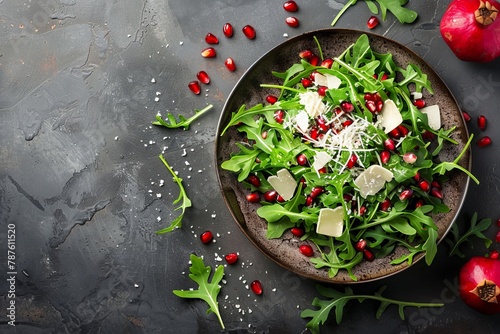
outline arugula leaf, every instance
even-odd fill
[[[451,232],[445,240],[451,249],[449,255],[451,257],[455,255],[461,258],[465,258],[465,254],[460,250],[460,246],[466,242],[470,242],[470,238],[475,236],[476,237],[483,240],[486,248],[489,248],[492,243],[492,240],[486,237],[482,232],[486,231],[491,225],[491,218],[483,218],[478,223],[478,214],[479,213],[475,212],[472,217],[470,221],[470,225],[467,231],[466,231],[461,235],[457,223],[452,224]]]
[[[160,159],[171,174],[175,183],[178,185],[180,191],[177,199],[173,201],[174,205],[178,203],[182,200],[182,202],[179,207],[175,208],[175,210],[182,210],[181,214],[175,219],[171,223],[171,225],[167,227],[156,232],[156,234],[161,234],[165,233],[170,232],[178,228],[182,227],[182,220],[186,209],[192,205],[191,201],[188,197],[186,193],[185,189],[182,183],[182,178],[178,177],[177,175],[162,155],[159,156]]]
[[[179,121],[176,120],[173,114],[169,113],[167,115],[167,120],[164,120],[160,114],[156,115],[156,121],[152,122],[153,125],[161,126],[169,128],[183,128],[184,130],[188,130],[190,125],[197,119],[213,107],[213,105],[211,104],[200,110],[195,110],[195,115],[194,115],[187,119],[183,116],[179,114]]]
[[[223,330],[225,328],[219,309],[217,298],[221,288],[220,283],[224,275],[224,266],[220,265],[217,267],[213,275],[211,283],[209,279],[212,269],[210,266],[205,266],[202,258],[192,254],[190,256],[191,264],[189,278],[199,285],[199,289],[181,290],[173,290],[173,293],[177,296],[183,298],[195,298],[204,300],[209,306],[207,313],[215,313]]]
[[[320,334],[320,325],[323,325],[328,319],[332,310],[334,310],[336,323],[340,324],[342,320],[344,308],[349,301],[357,299],[360,304],[365,300],[374,300],[381,303],[376,313],[376,317],[378,320],[389,305],[396,305],[398,308],[398,313],[402,320],[405,320],[404,307],[443,307],[444,303],[430,303],[408,302],[382,297],[382,293],[386,287],[382,286],[379,290],[372,295],[356,295],[350,287],[346,287],[343,292],[330,288],[325,287],[317,284],[316,288],[320,295],[329,299],[322,299],[315,297],[311,305],[319,309],[307,309],[301,312],[300,316],[303,318],[312,318],[305,326],[314,334]]]
[[[375,1],[379,4],[382,17],[382,20],[385,21],[386,17],[387,11],[390,11],[397,18],[400,23],[412,23],[416,20],[418,16],[417,12],[404,7],[408,1],[394,0],[365,0],[368,7],[374,14],[378,14],[378,10],[374,2]],[[359,0],[349,0],[344,6],[337,14],[333,21],[332,20],[331,26],[335,25],[340,17],[352,6],[356,4]]]

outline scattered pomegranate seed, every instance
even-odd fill
[[[390,158],[391,155],[389,151],[385,150],[381,152],[380,155],[381,162],[384,164],[387,164],[389,162]]]
[[[245,36],[249,39],[254,39],[256,36],[256,32],[254,28],[250,25],[245,25],[242,29],[243,32]]]
[[[478,126],[480,130],[484,130],[486,129],[487,121],[486,117],[484,115],[480,115],[477,120]]]
[[[307,155],[300,153],[302,154],[297,155],[296,160],[298,165],[303,166],[307,165],[308,164],[308,160],[306,156]]]
[[[394,139],[398,139],[401,138],[401,133],[398,128],[396,128],[392,130],[388,133],[390,137]]]
[[[391,206],[391,201],[387,198],[379,204],[381,205],[379,206],[381,211],[388,211]]]
[[[311,50],[307,49],[299,52],[299,57],[302,59],[307,60],[311,59],[314,55],[314,54]]]
[[[367,23],[367,27],[370,29],[372,29],[376,27],[379,23],[379,19],[375,16],[371,16],[368,20]]]
[[[358,251],[362,251],[367,247],[367,243],[366,240],[362,239],[359,240],[359,241],[354,244],[354,248]]]
[[[416,171],[415,175],[414,176],[414,180],[418,182],[421,180],[421,176],[419,171]]]
[[[421,109],[425,107],[426,105],[426,103],[424,99],[416,99],[416,100],[412,102],[414,106],[418,108],[419,109]]]
[[[326,58],[321,62],[321,66],[327,68],[331,68],[333,64],[334,60],[331,58]]]
[[[269,190],[263,194],[264,200],[268,202],[275,202],[277,200],[278,194],[275,190]]]
[[[320,86],[318,89],[317,93],[319,94],[317,95],[324,96],[325,96],[328,89],[328,87],[324,86]]]
[[[402,202],[403,201],[407,200],[413,197],[413,190],[411,189],[408,189],[404,190],[400,193],[399,198]]]
[[[209,47],[204,49],[203,49],[201,53],[202,57],[207,58],[212,58],[216,56],[216,51],[213,47]]]
[[[410,164],[414,164],[417,160],[417,155],[412,152],[408,152],[403,155],[403,159],[406,163]]]
[[[408,135],[409,131],[407,127],[403,125],[399,125],[397,128],[401,134],[402,137],[406,137],[404,136]]]
[[[423,206],[425,204],[423,200],[421,199],[419,199],[415,204],[415,208],[417,208]]]
[[[351,102],[347,101],[342,101],[340,105],[341,108],[344,112],[349,113],[353,111],[354,111],[354,106]]]
[[[326,121],[322,116],[318,116],[315,120],[316,120],[316,123],[321,130],[321,131],[326,132],[328,131],[329,127],[329,126]]]
[[[310,245],[306,244],[299,246],[299,251],[304,255],[308,257],[310,257],[314,255],[314,251],[312,247]]]
[[[294,12],[298,11],[298,6],[296,2],[292,0],[290,1],[286,1],[283,5],[284,10],[288,12]]]
[[[495,237],[495,240],[497,243],[500,242],[500,231],[498,231]]]
[[[251,282],[250,287],[254,294],[255,293],[257,295],[261,295],[263,292],[263,288],[262,283],[258,280],[253,280],[255,281]]]
[[[230,71],[235,71],[236,69],[236,65],[233,59],[229,57],[225,60],[225,64],[226,68]]]
[[[219,42],[218,38],[213,34],[211,33],[207,33],[207,36],[206,34],[205,39],[206,43],[211,44],[218,44]]]
[[[440,182],[436,181],[432,181],[431,186],[440,190],[442,189],[442,186]]]
[[[384,104],[385,103],[381,100],[377,100],[375,101],[376,105],[377,112],[381,112],[383,108]]]
[[[350,169],[352,169],[355,165],[358,159],[357,155],[353,154],[352,154],[347,162],[347,167]]]
[[[246,195],[247,202],[248,201],[250,203],[258,203],[260,200],[260,196],[259,192],[252,192]]]
[[[352,123],[353,125],[353,120],[349,119],[347,121],[346,119],[343,123],[342,121],[342,125],[344,128],[350,126]]]
[[[324,192],[324,188],[322,187],[316,186],[318,187],[313,187],[311,190],[310,197],[314,199],[320,195]]]
[[[249,175],[247,179],[247,181],[251,184],[256,187],[260,187],[261,183],[261,182],[258,176],[254,175]]]
[[[225,255],[225,259],[227,263],[231,265],[232,264],[236,263],[238,259],[238,254],[236,253],[229,253]]]
[[[392,151],[395,149],[395,141],[393,139],[389,138],[385,140],[383,144],[384,144],[384,148],[387,150]]]
[[[276,103],[278,99],[277,97],[272,95],[268,95],[266,98],[266,101],[271,104],[275,104]]]
[[[210,78],[208,74],[204,71],[199,71],[196,75],[197,79],[202,83],[205,84],[209,84],[210,82]]]
[[[372,261],[375,259],[375,256],[373,252],[366,248],[363,251],[363,255],[364,259],[371,262]]]
[[[377,111],[377,109],[376,102],[372,100],[367,100],[365,103],[366,108],[372,113],[378,112]]]
[[[480,138],[478,142],[477,143],[478,146],[482,148],[488,146],[492,143],[491,138],[489,136],[485,136],[481,138]]]
[[[301,238],[305,233],[304,229],[300,227],[294,227],[291,229],[291,233],[295,236],[299,238]]]
[[[314,201],[314,200],[311,196],[307,196],[306,199],[305,204],[303,204],[307,207],[313,206],[312,205]]]
[[[233,26],[229,23],[225,23],[223,26],[223,34],[227,37],[229,38],[233,36],[234,32]]]
[[[493,259],[499,259],[500,257],[500,253],[496,250],[492,250],[489,254],[488,256]]]
[[[326,166],[324,167],[323,167],[320,169],[318,171],[319,174],[326,174],[328,171]]]
[[[290,16],[285,19],[286,24],[291,27],[298,27],[299,25],[299,21],[296,17]]]
[[[200,85],[198,81],[192,81],[188,83],[188,87],[193,93],[197,95],[200,94],[201,90],[201,89]]]
[[[285,111],[283,110],[276,110],[274,114],[274,119],[275,119],[277,123],[282,124],[284,120],[285,116]]]
[[[312,86],[313,84],[312,80],[311,80],[307,78],[303,78],[302,77],[301,82],[304,88],[307,88]]]
[[[471,118],[470,116],[466,111],[462,111],[463,116],[465,121],[468,122],[472,119]]]
[[[435,197],[441,199],[443,198],[443,194],[441,190],[435,187],[432,187],[430,191],[430,194]]]
[[[213,235],[211,231],[205,231],[200,235],[200,239],[202,243],[206,244],[212,241],[213,239]]]
[[[426,180],[420,180],[418,183],[419,188],[423,191],[426,192],[428,192],[431,188],[431,184]]]
[[[362,216],[366,213],[367,209],[365,206],[361,206],[359,209],[359,215]]]

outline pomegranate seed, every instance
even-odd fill
[[[301,153],[302,154],[297,155],[296,160],[298,164],[298,165],[303,166],[307,165],[308,164],[308,160],[306,156],[307,155],[305,155]]]
[[[276,110],[274,114],[274,119],[275,119],[277,123],[282,124],[284,120],[285,116],[285,114],[284,110]]]
[[[197,79],[202,83],[205,84],[209,84],[210,82],[210,78],[208,74],[204,71],[199,71],[196,75]]]
[[[430,194],[435,197],[441,199],[443,198],[443,194],[441,190],[435,187],[432,187],[430,191]]]
[[[391,206],[391,201],[387,198],[379,204],[381,205],[379,206],[381,211],[388,211]]]
[[[249,39],[254,39],[256,36],[256,32],[254,28],[250,25],[245,25],[242,29],[243,32],[245,36]]]
[[[493,259],[498,259],[500,258],[500,254],[497,250],[493,250],[489,253],[489,257]]]
[[[350,194],[345,194],[344,193],[343,198],[345,202],[350,202],[353,198],[354,197]]]
[[[381,101],[383,102],[381,97],[379,93],[377,92],[373,94],[373,97],[374,101],[379,102],[377,101]]]
[[[398,128],[396,128],[392,130],[388,133],[390,137],[394,139],[398,139],[401,138],[401,133]]]
[[[317,171],[319,172],[317,173],[321,174],[325,174],[329,171],[327,171],[327,167],[323,167]]]
[[[308,196],[306,197],[305,206],[308,207],[312,206],[312,205],[314,201],[314,199],[310,196]]]
[[[320,129],[324,132],[327,132],[329,128],[329,127],[326,122],[326,121],[323,117],[319,116],[316,119],[316,123]]]
[[[366,240],[362,239],[359,240],[359,241],[354,244],[354,248],[358,251],[362,251],[367,247],[367,243]]]
[[[354,111],[354,106],[351,102],[347,101],[342,101],[340,105],[341,108],[344,112],[349,113],[353,111]]]
[[[344,128],[350,126],[352,124],[353,124],[354,121],[350,119],[347,120],[343,122],[342,121],[342,125]]]
[[[275,104],[276,103],[278,99],[277,97],[272,95],[268,95],[266,98],[266,101],[271,104]]]
[[[414,176],[415,181],[419,182],[421,180],[421,176],[419,171],[416,171],[415,175]]]
[[[326,58],[321,62],[321,66],[323,67],[328,68],[330,69],[332,67],[334,60],[332,58]]]
[[[225,255],[225,259],[227,263],[231,265],[232,264],[236,263],[238,259],[238,254],[236,253],[229,253]]]
[[[233,26],[229,23],[225,23],[223,26],[223,34],[227,37],[229,38],[233,36],[234,31]]]
[[[254,280],[250,285],[251,290],[257,295],[261,295],[263,292],[263,287],[260,281],[258,280]]]
[[[370,29],[372,29],[376,27],[379,23],[379,19],[375,16],[371,16],[368,20],[367,23],[367,27]]]
[[[291,229],[291,233],[295,236],[299,238],[301,238],[305,233],[304,229],[300,227],[294,227]]]
[[[442,185],[437,181],[432,181],[431,186],[440,190],[442,189]]]
[[[203,49],[201,53],[202,57],[207,58],[212,58],[216,56],[216,51],[213,47],[209,47],[204,49]]]
[[[430,183],[426,180],[420,180],[418,183],[419,188],[423,191],[426,192],[428,192],[431,188],[431,187]]]
[[[395,141],[393,139],[389,138],[385,140],[383,144],[385,149],[391,151],[395,150]]]
[[[320,86],[318,89],[317,93],[319,94],[317,95],[324,96],[325,96],[328,89],[328,87],[324,86]]]
[[[246,195],[247,202],[248,201],[250,203],[258,203],[260,200],[260,196],[259,192],[252,192]]]
[[[296,17],[290,16],[285,19],[285,22],[288,26],[293,27],[298,27],[299,25],[299,21]]]
[[[200,239],[202,243],[206,244],[212,241],[213,239],[213,235],[211,231],[205,231],[200,235]]]
[[[412,152],[408,152],[403,155],[403,159],[406,163],[410,164],[414,164],[417,160],[417,156]]]
[[[383,74],[380,80],[383,81],[383,80],[387,80],[389,77],[387,73],[383,73]]]
[[[261,183],[261,182],[258,176],[254,175],[249,175],[247,179],[247,181],[251,184],[256,187],[260,187]]]
[[[496,224],[497,224],[498,227],[500,227],[500,219],[498,219]]]
[[[479,129],[481,130],[485,130],[486,129],[487,121],[486,117],[484,115],[480,115],[477,120]]]
[[[303,78],[302,80],[301,78],[301,82],[304,88],[307,88],[312,86],[313,84],[312,80],[311,80],[307,78]]]
[[[497,243],[500,242],[500,231],[498,231],[495,237],[495,240]]]
[[[206,43],[211,44],[218,44],[219,42],[218,38],[213,34],[211,33],[207,33],[207,36],[206,34],[205,39]]]
[[[401,134],[402,137],[405,137],[409,132],[408,128],[407,128],[403,125],[399,125],[397,128]]]
[[[481,138],[480,138],[478,142],[477,143],[478,146],[482,148],[488,146],[492,143],[491,138],[489,136],[485,136]]]
[[[306,244],[299,246],[299,251],[304,255],[308,257],[310,257],[314,255],[314,251],[312,247],[310,245]]]
[[[230,71],[235,71],[236,69],[236,65],[233,59],[229,57],[225,60],[225,64],[226,68]]]
[[[288,1],[286,1],[283,5],[284,10],[288,12],[294,12],[298,11],[298,6],[296,2],[292,0]]]
[[[284,202],[285,202],[284,198],[280,195],[278,193],[277,200],[276,198],[277,202],[283,203]]]
[[[375,101],[374,96],[374,94],[370,93],[365,93],[364,96],[364,100],[367,101]]]
[[[317,128],[313,128],[312,130],[311,128],[310,135],[309,133],[311,139],[314,140],[316,140],[318,138],[319,134],[319,130]]]
[[[314,56],[314,54],[311,50],[307,49],[299,52],[299,57],[302,59],[306,60],[306,61],[310,59]]]
[[[376,102],[372,100],[367,100],[369,101],[366,101],[365,105],[368,110],[372,113],[378,112],[377,111],[377,109]]]
[[[465,111],[462,112],[464,120],[467,122],[469,122],[471,119],[470,115]]]
[[[366,213],[367,209],[365,206],[361,206],[359,209],[359,215],[362,216]]]
[[[390,155],[391,155],[389,151],[385,150],[381,152],[380,155],[381,162],[384,164],[386,164],[388,163],[390,159]]]
[[[311,190],[310,196],[313,200],[314,199],[320,195],[324,192],[324,189],[325,188],[317,186],[319,187],[313,187]]]
[[[424,108],[426,104],[425,100],[421,99],[417,99],[412,102],[414,106],[418,108],[419,109],[420,109]]]
[[[193,93],[197,95],[200,94],[201,90],[201,89],[200,85],[198,81],[192,81],[188,83],[188,87]]]
[[[384,104],[385,103],[381,100],[376,100],[375,103],[376,101],[376,106],[377,112],[381,112],[383,108]]]
[[[318,55],[314,55],[309,59],[309,63],[314,66],[318,66],[320,64],[321,60]]]
[[[265,201],[270,202],[275,202],[277,200],[278,194],[275,190],[270,190],[266,192],[265,192],[263,196]]]
[[[358,159],[357,156],[358,155],[352,154],[347,162],[347,167],[350,169],[352,169],[355,165]]]
[[[415,204],[415,208],[417,208],[423,206],[425,204],[423,200],[421,199],[419,199]]]
[[[366,248],[363,251],[363,255],[364,259],[371,262],[372,261],[376,258],[375,257],[374,253]]]
[[[404,190],[400,193],[399,198],[402,202],[403,201],[407,200],[413,197],[413,190],[411,189],[408,189]]]

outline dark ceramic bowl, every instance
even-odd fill
[[[282,72],[296,62],[298,53],[305,49],[315,50],[317,47],[313,37],[317,36],[325,56],[338,56],[364,32],[341,29],[327,29],[310,32],[290,39],[269,51],[253,64],[237,83],[226,102],[219,121],[216,142],[216,160],[218,177],[223,196],[232,215],[243,232],[257,248],[278,264],[295,273],[315,280],[332,283],[357,283],[371,281],[395,274],[409,267],[406,262],[399,265],[390,265],[391,261],[405,253],[406,249],[398,248],[385,258],[377,259],[372,262],[364,261],[354,268],[353,273],[358,278],[355,282],[348,276],[346,271],[340,271],[337,276],[330,278],[326,269],[316,269],[309,259],[298,251],[298,239],[288,231],[279,239],[266,239],[267,223],[255,213],[260,205],[247,202],[245,196],[247,191],[237,180],[237,175],[221,168],[221,163],[229,159],[232,153],[239,151],[234,142],[241,140],[241,135],[233,128],[221,136],[222,131],[231,119],[231,113],[237,111],[242,104],[249,106],[264,102],[267,95],[276,91],[260,88],[260,83],[279,83],[270,72],[274,71]],[[447,145],[440,155],[441,160],[453,161],[463,149],[469,137],[462,113],[448,88],[432,68],[416,54],[401,44],[381,36],[367,33],[373,50],[382,53],[390,52],[398,65],[405,68],[408,63],[416,64],[427,75],[433,86],[434,95],[425,97],[428,105],[436,104],[440,105],[442,124],[444,128],[456,127],[453,137],[459,145]],[[462,172],[449,172],[449,181],[444,184],[444,203],[452,209],[446,214],[433,215],[433,218],[438,227],[439,242],[444,238],[457,216],[464,200],[470,179]],[[470,169],[471,159],[470,154],[465,154],[460,163],[462,167]],[[414,258],[413,264],[422,258],[423,253]]]

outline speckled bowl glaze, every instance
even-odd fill
[[[236,112],[243,103],[249,106],[265,102],[265,97],[274,91],[259,87],[261,83],[279,83],[278,79],[272,75],[272,71],[282,72],[298,60],[298,53],[305,49],[317,50],[314,35],[318,39],[325,56],[338,56],[363,33],[367,34],[373,50],[383,53],[391,52],[397,65],[404,67],[410,63],[416,64],[427,75],[433,86],[434,95],[424,94],[428,105],[436,104],[440,105],[443,128],[457,127],[453,137],[459,145],[447,145],[438,158],[452,162],[464,147],[469,137],[462,113],[450,91],[434,70],[415,53],[398,43],[381,36],[364,32],[344,29],[325,29],[309,32],[292,38],[272,49],[255,62],[241,78],[227,99],[218,124],[215,155],[219,182],[226,203],[233,217],[243,232],[259,250],[281,266],[297,274],[319,281],[331,283],[360,283],[380,279],[398,273],[410,266],[406,263],[391,266],[391,261],[405,253],[404,248],[398,248],[388,256],[371,262],[363,261],[352,270],[358,281],[353,281],[345,271],[340,271],[337,276],[330,278],[326,269],[316,269],[309,259],[298,251],[298,240],[290,232],[286,232],[281,239],[266,239],[267,223],[255,213],[260,205],[247,202],[245,198],[247,191],[237,180],[237,175],[220,168],[222,162],[229,159],[238,149],[234,143],[241,140],[241,136],[233,127],[221,137],[221,132],[229,122],[232,112]],[[444,238],[458,214],[464,200],[470,179],[462,172],[449,172],[449,181],[443,185],[444,201],[451,209],[448,213],[432,216],[438,227],[439,241]],[[471,159],[470,154],[465,154],[460,162],[461,166],[470,169]],[[414,258],[414,263],[422,258],[422,254]]]

